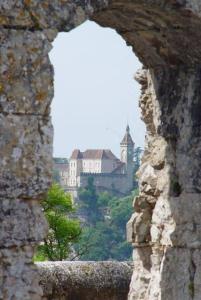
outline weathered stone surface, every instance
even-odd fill
[[[132,46],[134,51],[145,66],[151,68],[156,68],[160,66],[166,67],[166,65],[191,65],[200,64],[200,54],[199,47],[200,33],[198,28],[200,27],[200,20],[198,17],[201,13],[199,0],[190,1],[180,0],[125,0],[110,0],[107,10],[95,14],[91,17],[104,27],[111,27],[115,29],[121,34],[128,44]]]
[[[18,247],[6,248],[0,249],[0,299],[3,300],[13,299],[18,300],[40,300],[42,295],[42,289],[38,284],[37,271],[36,267],[32,264],[32,257],[34,253],[34,248],[31,246],[25,246],[23,247]]]
[[[50,28],[57,29],[61,31],[68,31],[76,27],[85,21],[93,12],[106,6],[108,0],[98,0],[94,1],[86,0],[88,1],[78,0],[54,0],[56,1],[46,0],[41,1],[39,0],[19,0],[15,1],[11,0],[6,0],[0,3],[0,25],[6,26],[11,28],[15,27],[24,29],[28,28],[33,30],[37,29],[37,30]]]
[[[45,221],[38,201],[46,192],[51,182],[52,156],[52,126],[49,116],[51,100],[53,96],[53,73],[48,54],[51,49],[51,43],[56,35],[56,30],[33,31],[1,28],[0,35],[1,44],[0,49],[0,148],[0,248],[0,299],[7,300],[16,299],[37,300],[41,299],[42,291],[38,285],[37,272],[32,260],[36,245],[42,241],[47,231],[47,225]],[[4,0],[3,6],[9,8]],[[18,5],[17,0],[14,5]]]
[[[46,191],[50,183],[52,164],[52,128],[51,123],[48,118],[46,119],[39,116],[31,116],[27,115],[23,116],[19,115],[10,115],[0,114],[0,137],[1,135],[0,144],[0,155],[2,158],[0,161],[0,198],[14,198],[18,197],[25,198],[35,198]]]
[[[50,110],[50,105],[53,95],[53,71],[48,56],[48,54],[52,47],[50,43],[56,35],[56,31],[34,32],[2,29],[0,33],[0,41],[1,39],[0,51],[0,112],[8,113],[33,114],[48,114]]]
[[[150,280],[151,259],[151,254],[152,252],[151,247],[147,246],[146,247],[136,248],[133,252],[134,270],[131,281],[129,294],[128,298],[131,299],[138,299],[143,300],[148,299],[147,292]]]
[[[194,257],[195,256],[200,259],[200,250],[196,251],[188,249],[170,248],[167,247],[162,251],[155,250],[151,257],[152,257],[152,277],[150,285],[148,292],[151,299],[168,299],[166,300],[175,299],[180,299],[189,300],[194,299],[198,300],[201,296],[197,297],[200,289],[200,283],[195,286],[195,275],[197,271],[195,262]]]
[[[132,263],[122,262],[50,262],[45,263],[39,263],[37,264],[40,274],[40,284],[43,289],[45,299],[64,300],[126,300],[129,288],[129,285],[132,273]]]
[[[41,239],[45,231],[45,225],[42,220],[41,230],[36,223],[40,216],[37,206],[32,199],[39,199],[49,186],[51,178],[52,131],[49,116],[51,99],[53,95],[53,72],[48,57],[52,42],[58,31],[68,31],[76,27],[89,17],[103,26],[114,28],[133,49],[145,67],[136,76],[142,87],[140,101],[142,116],[147,128],[146,147],[139,172],[140,196],[134,200],[135,213],[128,224],[128,237],[135,244],[134,259],[134,272],[128,300],[197,300],[201,298],[200,269],[200,251],[201,238],[200,234],[201,188],[201,166],[200,162],[201,150],[201,104],[200,100],[201,56],[201,41],[200,37],[201,19],[201,0],[125,0],[55,0],[5,0],[0,3],[0,133],[0,198],[2,211],[0,217],[2,228],[0,235],[2,242],[0,265],[0,299],[8,300],[15,299],[40,299],[41,295],[31,262],[34,244]]]
[[[196,264],[193,259],[194,251],[200,251],[201,246],[200,223],[201,198],[199,190],[200,170],[200,159],[198,159],[200,148],[200,119],[198,83],[200,76],[199,67],[194,70],[184,69],[155,70],[145,73],[145,70],[137,75],[142,86],[142,92],[141,101],[143,101],[142,111],[145,112],[144,119],[147,124],[147,145],[139,172],[140,195],[134,202],[135,213],[129,223],[132,223],[131,235],[135,247],[140,247],[137,252],[142,252],[143,248],[147,250],[150,261],[150,268],[145,268],[143,256],[138,257],[138,263],[134,273],[130,291],[129,299],[141,300],[194,299],[195,295],[195,280]],[[200,284],[196,281],[197,296],[199,299]],[[149,224],[145,232],[142,240],[142,229],[145,224]],[[146,217],[140,226],[142,215]],[[145,84],[145,74],[148,78]],[[150,105],[145,105],[147,100]]]
[[[47,231],[47,224],[42,212],[42,210],[38,201],[23,201],[18,199],[14,201],[13,199],[9,200],[8,199],[4,200],[0,199],[0,225],[1,223],[0,232],[0,248],[16,246],[34,245],[43,240],[43,238]]]

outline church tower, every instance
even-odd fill
[[[121,152],[121,161],[128,165],[128,164],[133,163],[134,153],[134,143],[130,134],[130,130],[129,125],[127,125],[126,132],[123,139],[120,144]]]
[[[133,187],[134,177],[133,179],[134,173],[134,143],[130,134],[130,130],[129,125],[127,125],[126,132],[120,144],[121,154],[121,160],[124,164],[125,162],[125,171],[127,175],[127,178],[126,183],[128,186],[128,190],[131,190]]]

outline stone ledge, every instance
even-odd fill
[[[37,263],[40,275],[40,284],[44,293],[44,299],[53,300],[60,300],[58,299],[67,300],[126,300],[129,290],[129,285],[131,280],[133,265],[131,262],[82,262],[51,262]]]

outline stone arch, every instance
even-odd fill
[[[49,114],[50,103],[53,96],[53,72],[48,56],[52,42],[58,31],[70,31],[88,18],[94,20],[102,26],[114,28],[132,47],[144,66],[143,70],[138,73],[136,77],[142,87],[140,102],[143,118],[147,127],[146,149],[139,172],[140,180],[140,195],[134,201],[135,212],[128,224],[128,237],[135,247],[133,280],[131,284],[129,299],[158,299],[199,299],[201,295],[199,278],[201,253],[200,220],[201,203],[200,194],[200,157],[201,153],[200,130],[200,45],[201,5],[199,0],[190,1],[186,0],[107,0],[75,1],[59,0],[55,1],[23,0],[14,1],[8,0],[0,4],[1,47],[0,48],[1,71],[0,86],[0,122],[1,126],[0,171],[1,200],[0,205],[0,248],[1,275],[0,284],[0,299],[41,299],[41,293],[37,282],[35,267],[31,264],[34,248],[44,235],[46,227],[38,202],[50,184],[52,157],[52,129]]]

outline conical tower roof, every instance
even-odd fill
[[[126,133],[123,138],[123,139],[120,144],[123,145],[134,145],[134,143],[130,134],[130,129],[129,125],[127,125],[126,132]]]

